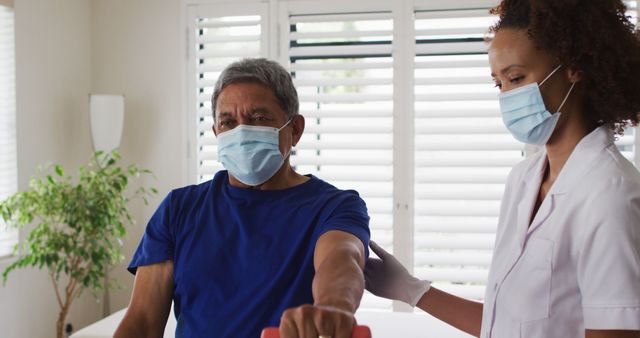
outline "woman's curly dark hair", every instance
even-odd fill
[[[537,48],[551,52],[561,64],[575,67],[582,72],[582,81],[578,83],[584,94],[584,106],[588,120],[597,125],[611,123],[619,134],[627,125],[638,125],[640,118],[640,32],[625,14],[626,8],[621,0],[503,0],[500,4],[491,10],[491,14],[499,15],[499,21],[491,28],[491,32],[497,32],[502,28],[525,29]]]

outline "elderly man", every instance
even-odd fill
[[[314,176],[297,174],[288,161],[291,149],[300,141],[306,121],[298,112],[298,98],[289,73],[277,63],[263,59],[246,59],[228,66],[217,80],[212,100],[214,111],[214,132],[218,140],[218,155],[226,170],[218,172],[211,181],[174,190],[163,201],[151,219],[129,268],[136,276],[130,305],[114,337],[161,337],[173,300],[177,322],[176,337],[185,338],[224,337],[257,338],[264,327],[279,326],[282,337],[349,337],[364,287],[363,270],[369,240],[368,217],[365,204],[356,192],[340,190]]]

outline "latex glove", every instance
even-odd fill
[[[367,261],[364,272],[366,289],[377,296],[390,299],[402,301],[415,307],[422,296],[429,290],[431,281],[420,280],[411,275],[401,263],[393,256],[380,247],[375,242],[371,241],[370,246],[380,259],[370,257]]]

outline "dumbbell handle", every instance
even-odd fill
[[[371,338],[371,332],[368,326],[355,326],[352,332],[352,338]],[[280,338],[279,332],[278,328],[267,328],[262,331],[261,338]]]

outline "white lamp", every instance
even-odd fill
[[[102,95],[90,94],[90,120],[93,145],[95,151],[103,151],[107,153],[119,147],[123,128],[124,116],[124,95]]]
[[[113,150],[118,148],[120,144],[123,127],[124,117],[124,95],[99,95],[91,94],[89,100],[89,105],[91,132],[94,150],[109,153]],[[110,315],[110,293],[108,287],[105,287],[103,298],[103,317]],[[105,267],[105,286],[107,285],[109,277],[108,267]]]

